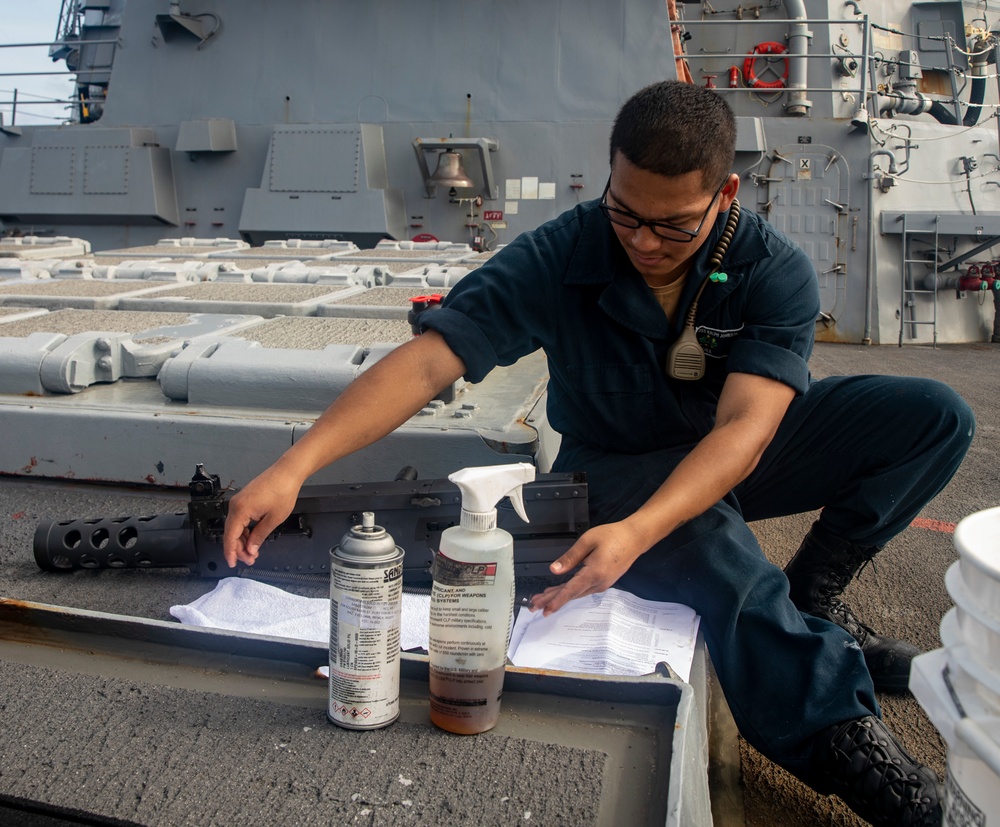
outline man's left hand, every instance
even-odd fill
[[[554,574],[561,574],[579,566],[578,570],[569,581],[550,588],[531,598],[531,611],[542,610],[545,616],[552,614],[571,600],[580,597],[601,592],[612,586],[647,548],[642,537],[625,521],[596,526],[585,532],[569,550],[551,564],[550,569]]]

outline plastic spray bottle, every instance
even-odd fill
[[[529,462],[496,466],[466,468],[448,476],[460,488],[462,499],[460,525],[445,529],[434,561],[429,630],[430,692],[431,721],[441,728],[459,734],[474,734],[491,729],[498,722],[506,656],[512,625],[514,590],[513,538],[507,531],[497,528],[496,504],[507,495],[518,515],[527,523],[522,496],[522,485],[535,479],[535,469]]]

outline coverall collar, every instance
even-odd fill
[[[642,277],[633,267],[609,223],[596,207],[584,214],[581,234],[563,280],[566,285],[593,286],[606,285],[598,304],[616,322],[646,337],[667,339],[674,337],[683,325],[683,320],[703,279],[707,277],[708,261],[722,232],[728,213],[719,215],[710,235],[693,258],[673,326],[669,321]],[[707,284],[699,304],[699,312],[713,308],[736,288],[743,279],[743,265],[771,256],[766,241],[757,228],[748,222],[741,220],[724,260],[723,270],[727,273],[727,281]]]

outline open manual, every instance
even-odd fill
[[[572,672],[624,676],[633,676],[651,673],[659,662],[665,661],[683,681],[689,681],[700,617],[689,606],[641,599],[621,590],[611,589],[604,592],[576,599],[548,617],[525,608],[520,609],[513,629],[508,655],[515,666]]]

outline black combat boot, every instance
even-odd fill
[[[839,597],[856,573],[881,549],[877,546],[863,547],[831,535],[815,522],[796,554],[784,570],[790,584],[791,600],[800,611],[828,620],[848,631],[859,644],[876,690],[901,693],[907,690],[912,658],[921,651],[909,643],[878,635],[873,629],[859,621],[850,609]]]
[[[857,814],[877,827],[939,827],[942,822],[942,807],[943,795],[939,781],[932,770],[916,762],[877,717],[869,716],[835,725],[824,730],[815,737],[810,769],[804,780],[818,792],[837,795]]]

